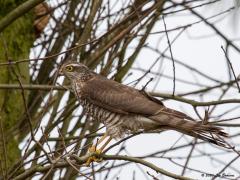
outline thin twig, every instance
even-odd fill
[[[239,93],[240,93],[240,87],[237,79],[238,79],[236,76],[236,75],[231,62],[224,48],[223,47],[222,45],[221,48],[222,49],[229,64],[235,79],[235,81],[237,85]]]
[[[163,17],[163,21],[166,34],[168,44],[171,56],[173,68],[173,94],[172,94],[174,97],[175,93],[175,89],[176,77],[175,66],[175,62],[173,56],[171,45],[168,34],[166,25],[164,16],[161,17]]]

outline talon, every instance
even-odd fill
[[[102,158],[98,158],[94,156],[90,156],[92,157],[89,157],[85,164],[85,165],[89,167],[92,162],[96,162],[100,163],[102,160]]]
[[[94,156],[89,157],[86,162],[86,166],[91,166],[89,165],[93,162],[98,162],[98,163],[102,161],[102,158],[97,158],[97,157],[93,155]],[[93,146],[89,148],[88,151],[89,153],[93,153],[100,154],[102,153],[102,150],[100,149],[96,149],[96,146]]]
[[[94,145],[92,146],[88,149],[89,154],[90,153],[93,153],[97,151],[97,147]]]
[[[89,167],[92,162],[94,162],[94,157],[89,157],[86,162],[85,165]]]
[[[100,143],[104,142],[103,141],[107,136],[107,134],[105,134],[97,143],[96,145],[91,146],[88,150],[89,153],[93,153],[97,155],[93,155],[87,159],[86,164],[86,166],[91,166],[89,165],[93,162],[100,162],[104,159],[100,158],[96,157],[96,156],[101,154],[102,153],[104,149],[111,140],[113,138],[109,137],[107,140],[101,147],[102,148],[97,149],[97,147]]]

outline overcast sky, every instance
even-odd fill
[[[202,22],[186,29],[172,46],[173,57],[182,62],[187,64],[216,79],[223,81],[228,81],[228,72],[226,66],[226,60],[223,52],[220,46],[225,46],[224,42],[220,37],[215,35],[214,31]],[[181,133],[170,131],[159,134],[148,134],[140,135],[130,139],[126,143],[126,151],[121,153],[133,156],[140,156],[147,155],[160,150],[170,148],[176,141],[178,145],[193,141],[193,138],[185,136],[183,138]],[[240,32],[239,14],[236,10],[231,13],[227,13],[210,20],[210,22],[217,22],[215,25],[227,38],[239,40],[234,43],[240,48]],[[162,179],[161,175],[157,176],[155,172],[143,166],[134,164],[124,167],[118,175],[119,179],[132,179],[134,169],[136,180],[149,179],[151,177],[146,175],[146,170]],[[220,171],[223,166],[215,161],[210,161],[209,157],[201,157],[199,158],[192,158],[189,163],[189,167],[214,174]],[[199,21],[197,17],[193,16],[188,12],[181,12],[165,18],[167,29],[169,29]],[[146,48],[141,51],[133,67],[136,68],[148,69],[160,55]],[[197,75],[193,75],[190,71],[176,63],[176,77],[188,81],[205,85],[214,85],[212,81],[207,80]],[[233,0],[221,0],[220,3],[215,3],[215,5],[201,8],[198,8],[198,12],[205,17],[209,17],[230,8],[233,4]],[[171,93],[173,89],[173,84],[172,80],[160,76],[160,79],[154,79],[147,87],[147,91],[152,91],[166,93]],[[151,35],[148,39],[147,43],[158,50],[163,51],[168,47],[167,39],[165,33]],[[156,159],[147,159],[147,160],[166,170],[177,174],[181,174],[182,169],[176,166],[168,160],[163,158]],[[197,117],[192,107],[186,104],[171,100],[163,101],[166,106],[182,111],[197,119]],[[156,72],[173,77],[173,72],[172,61],[164,59],[163,63],[158,62],[156,66],[151,70]],[[209,144],[205,144],[194,149],[193,155],[198,155],[204,152],[210,153],[217,152],[222,152],[220,148]],[[229,57],[238,76],[240,73],[240,55],[230,48]],[[176,82],[176,94],[198,89],[199,87]],[[202,101],[207,101],[216,100],[219,96],[219,91],[212,91],[211,95],[205,96],[201,99],[197,96],[187,96],[187,98]],[[164,157],[188,156],[191,147],[165,154]],[[122,83],[127,84],[137,79],[143,75],[142,71],[132,70],[132,75],[127,78],[128,79]],[[240,98],[240,94],[234,89],[225,96],[225,98]],[[164,31],[163,21],[161,19],[154,28],[153,32]],[[233,105],[223,105],[216,108],[215,115],[227,109],[234,106]],[[155,76],[150,74],[138,84],[137,88],[141,89],[150,78]],[[228,162],[237,155],[230,153],[227,155],[222,155],[221,160]],[[186,176],[199,179],[202,178],[200,173],[190,172],[187,171]],[[169,38],[171,42],[181,30],[169,33]],[[120,145],[110,151],[109,154],[116,152],[122,146]],[[237,168],[240,167],[240,161],[236,161],[233,165]],[[230,130],[226,128],[225,130],[231,134],[239,130]],[[185,160],[178,159],[177,162],[184,164]],[[229,170],[225,173],[236,174],[234,171]],[[198,108],[202,114],[204,108]],[[165,53],[170,56],[169,50]],[[234,122],[240,123],[239,119]],[[235,110],[232,115],[237,114]],[[128,51],[130,52],[133,50],[129,48]],[[237,142],[240,138],[234,140]],[[170,179],[165,176],[164,179]]]
[[[228,72],[226,66],[226,60],[223,52],[220,46],[225,46],[224,41],[214,33],[214,31],[208,27],[202,22],[187,29],[175,42],[172,46],[173,56],[177,59],[219,80],[228,80]],[[180,133],[168,131],[157,135],[140,135],[127,141],[126,146],[127,151],[126,154],[134,156],[140,156],[149,154],[158,150],[169,148],[181,137]],[[210,20],[211,23],[217,21],[216,26],[225,36],[231,39],[239,39],[234,43],[240,47],[240,23],[238,23],[239,12],[233,12],[222,15]],[[224,167],[220,164],[212,161],[207,157],[202,157],[198,158],[192,158],[189,163],[189,167],[195,168],[204,171],[214,174],[220,171]],[[186,12],[169,17],[165,17],[167,29],[170,29],[200,20]],[[213,83],[199,76],[193,76],[190,71],[176,64],[176,77],[193,82],[198,82],[205,85],[214,85]],[[159,55],[147,49],[143,49],[134,66],[146,69],[159,57]],[[222,11],[226,10],[233,5],[232,1],[226,0],[212,6],[208,6],[208,8],[202,8],[197,10],[205,17],[209,17]],[[172,80],[162,77],[156,86],[157,80],[153,81],[149,84],[147,89],[151,91],[153,87],[156,87],[155,91],[171,93],[173,88]],[[182,168],[175,167],[169,160],[161,159],[146,159],[164,169],[180,175]],[[164,103],[169,107],[181,110],[194,117],[197,117],[193,109],[190,105],[169,100]],[[155,35],[151,35],[147,42],[162,51],[168,46],[166,36],[159,42]],[[234,68],[236,74],[240,75],[240,57],[235,51],[231,49],[229,56]],[[160,71],[157,65],[153,70],[166,75],[173,76],[172,65],[171,61],[165,60]],[[197,155],[203,150],[208,153],[215,152],[221,152],[221,150],[212,145],[207,144],[196,148],[192,155]],[[131,179],[133,175],[133,169],[137,169],[135,163],[128,168],[124,167],[119,175],[120,179]],[[176,94],[197,89],[199,87],[187,85],[182,83],[176,83]],[[216,100],[219,96],[218,92],[213,91],[210,96],[200,99],[196,96],[188,96],[188,98],[201,101],[205,101]],[[137,179],[151,179],[142,173],[140,169],[144,172],[149,171],[156,175],[156,173],[145,167],[139,165],[139,169],[135,174]],[[191,147],[165,154],[166,157],[171,156],[187,156]],[[140,77],[144,74],[138,71],[134,71],[133,75],[127,79],[126,84]],[[240,96],[236,89],[232,91],[224,98],[239,98]],[[232,153],[227,155],[222,155],[221,160],[228,162],[237,155]],[[155,27],[153,32],[165,30],[161,20]],[[185,143],[193,140],[193,138],[184,136],[177,144]],[[187,177],[202,178],[201,173],[186,173]],[[170,42],[180,32],[178,31],[169,34]],[[221,112],[226,109],[226,105],[218,107],[215,113]],[[139,89],[150,79],[146,78],[138,86]],[[240,161],[236,161],[233,165],[239,169],[240,165]],[[232,173],[236,175],[234,171],[229,170],[224,173]],[[185,161],[178,160],[177,162],[184,164]],[[231,133],[238,131],[234,129]],[[225,129],[228,133],[230,129]],[[234,122],[240,122],[239,119]],[[159,37],[164,36],[162,33]],[[230,104],[228,107],[234,106]],[[167,53],[170,56],[169,50]],[[149,78],[154,76],[149,75]],[[170,179],[165,177],[163,179]]]

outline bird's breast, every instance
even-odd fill
[[[108,127],[112,126],[116,126],[120,127],[121,126],[127,129],[136,131],[136,130],[140,129],[144,129],[145,127],[149,128],[149,126],[156,124],[154,121],[148,118],[144,117],[140,115],[134,114],[122,114],[108,110],[88,102],[87,100],[83,100],[82,103],[82,105],[86,113],[90,116],[95,120],[97,120],[104,124]]]
[[[120,120],[122,116],[122,115],[111,111],[98,106],[94,104],[90,103],[85,99],[81,101],[81,103],[86,113],[94,119],[99,121],[103,123],[109,123],[113,121]]]

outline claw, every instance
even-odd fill
[[[98,151],[96,146],[94,145],[92,145],[88,150],[89,153],[93,153]]]
[[[88,150],[89,153],[92,153],[97,154],[95,155],[93,155],[88,158],[86,162],[86,166],[91,166],[89,165],[93,162],[101,162],[102,160],[102,158],[100,158],[96,157],[96,155],[100,155],[103,151],[104,149],[111,140],[113,138],[109,137],[108,139],[102,146],[100,149],[97,149],[97,145],[98,145],[107,137],[106,133],[97,143],[96,145],[91,146]]]
[[[97,157],[93,155],[94,156],[91,156],[88,158],[86,162],[86,166],[91,166],[89,165],[93,162],[101,162],[102,160],[102,158],[97,158]],[[88,151],[89,153],[93,153],[100,154],[102,153],[102,149],[96,149],[96,146],[93,146],[89,148]]]

